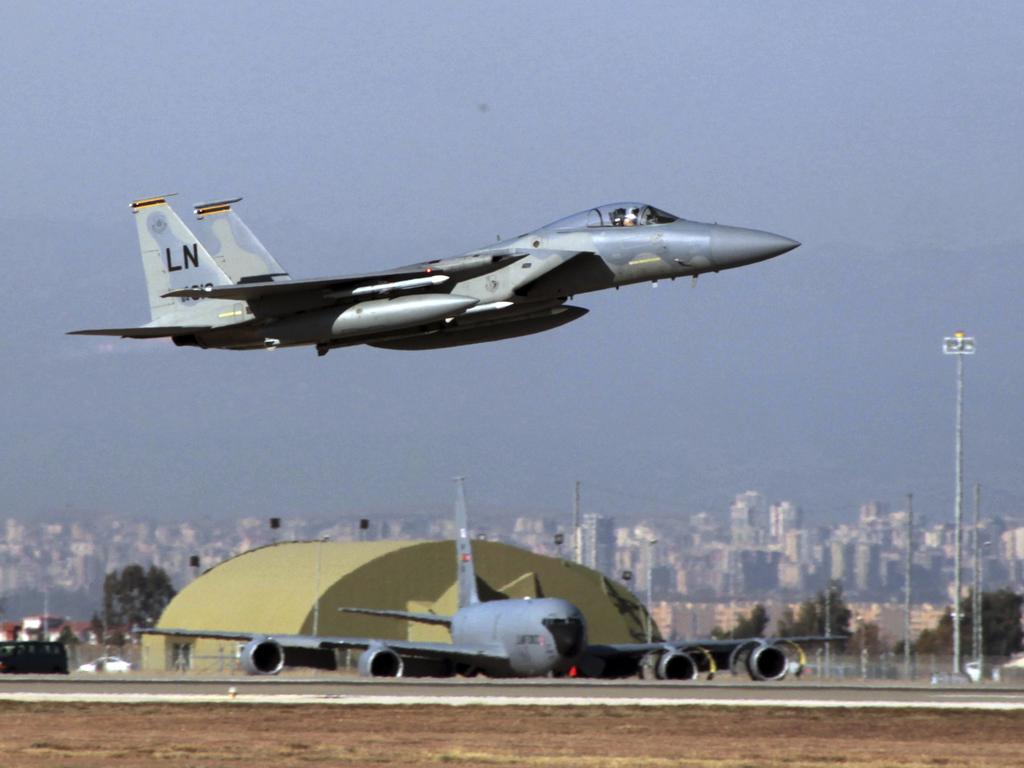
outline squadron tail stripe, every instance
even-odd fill
[[[242,197],[227,200],[194,205],[194,215],[201,218],[208,215],[227,212],[231,210],[231,205],[241,201]]]
[[[227,204],[222,206],[215,206],[196,210],[195,215],[200,217],[229,211],[232,209]]]
[[[130,202],[130,206],[133,212],[136,212],[145,208],[166,204],[166,198],[174,195],[174,193],[141,199]]]

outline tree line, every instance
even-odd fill
[[[787,607],[778,618],[776,636],[783,637],[841,635],[849,637],[844,646],[848,652],[859,653],[864,649],[874,656],[889,651],[902,652],[902,640],[890,647],[883,641],[877,623],[857,621],[851,632],[851,623],[854,617],[845,600],[840,582],[834,581],[816,595],[800,604],[796,610]],[[1021,626],[1021,611],[1024,597],[1006,588],[982,594],[982,646],[985,656],[1007,657],[1024,649],[1024,633]],[[922,631],[910,648],[917,655],[952,655],[953,618],[951,609],[945,612],[935,627]],[[711,636],[718,638],[751,638],[764,636],[771,618],[764,604],[757,603],[748,614],[737,613],[731,630],[715,627]],[[970,595],[962,602],[961,625],[961,650],[965,657],[976,655],[973,646],[973,601]],[[826,634],[826,613],[830,631]]]

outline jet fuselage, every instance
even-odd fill
[[[797,242],[768,232],[678,219],[648,206],[627,203],[605,206],[571,216],[521,236],[450,259],[411,265],[408,269],[422,268],[424,275],[449,275],[451,279],[423,293],[371,300],[339,310],[330,306],[251,327],[233,326],[196,337],[200,345],[251,348],[318,343],[333,347],[364,343],[395,349],[427,349],[508,338],[547,330],[581,317],[587,310],[564,303],[574,295],[633,284],[724,271],[765,260],[797,247]],[[266,302],[249,302],[256,317],[267,312]],[[636,211],[636,219],[622,219],[615,214],[620,210]],[[373,318],[358,322],[364,313]]]
[[[395,349],[432,349],[522,336],[551,329],[583,316],[587,309],[566,304],[575,295],[648,281],[655,282],[736,268],[772,258],[800,245],[796,241],[764,231],[689,221],[642,203],[616,203],[583,211],[522,235],[451,258],[426,261],[376,273],[293,281],[230,210],[231,201],[196,208],[201,220],[221,216],[213,225],[212,255],[161,197],[133,202],[150,299],[152,322],[143,327],[94,329],[74,333],[149,338],[168,335],[177,345],[240,350],[315,345],[320,355],[335,347],[363,344]]]

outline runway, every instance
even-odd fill
[[[0,676],[0,701],[127,703],[225,703],[305,705],[554,706],[845,708],[895,708],[1011,711],[1024,710],[1024,690],[997,686],[944,686],[871,683],[824,684],[811,682],[786,683],[599,681],[534,680],[367,680],[349,677],[281,678],[254,678],[242,677],[196,678]]]

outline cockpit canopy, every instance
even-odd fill
[[[670,223],[676,221],[678,217],[649,205],[635,202],[620,202],[601,206],[569,216],[547,225],[542,229],[574,229],[608,227],[628,227]]]

